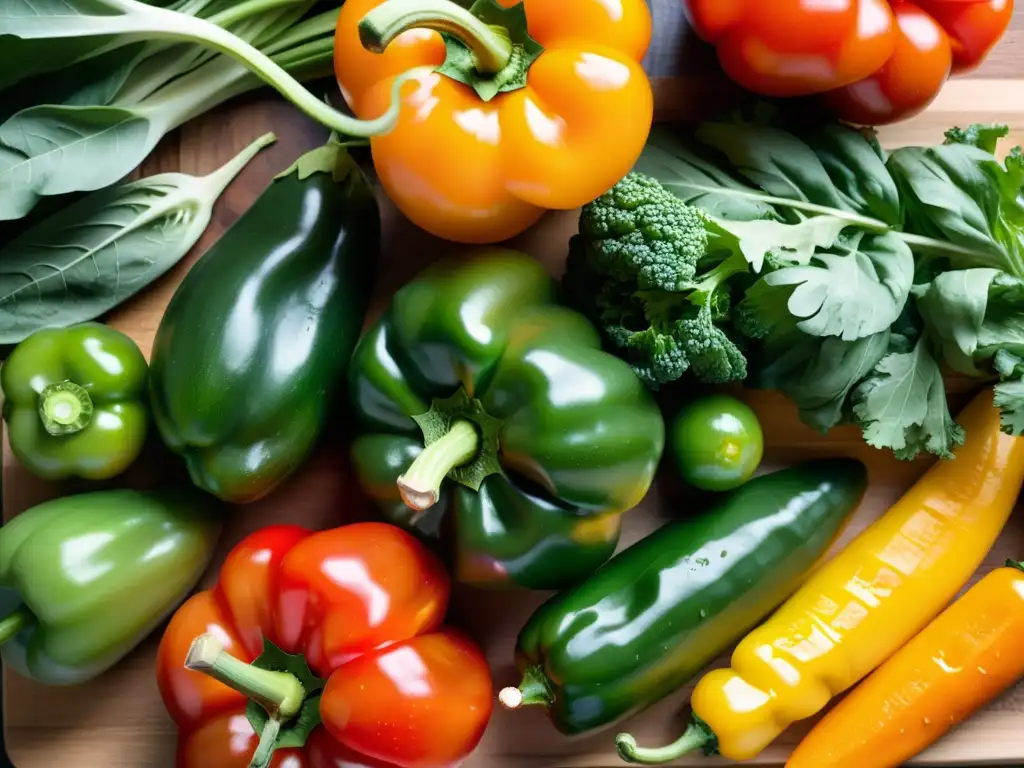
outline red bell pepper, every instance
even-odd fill
[[[861,124],[882,124],[904,119],[924,109],[934,99],[949,76],[971,70],[984,59],[1004,34],[1013,14],[1014,0],[837,0],[809,4],[803,0],[684,0],[687,16],[700,37],[716,46],[718,57],[726,73],[740,85],[762,95],[785,97],[824,94],[826,102],[842,119]]]
[[[162,637],[157,660],[157,680],[166,708],[179,727],[177,768],[242,768],[248,765],[287,768],[334,768],[345,765],[433,768],[458,763],[476,747],[491,716],[493,691],[487,663],[478,647],[458,632],[441,627],[449,600],[450,580],[439,560],[408,532],[384,523],[360,523],[315,533],[296,526],[271,526],[248,536],[229,553],[215,588],[196,594],[177,611]]]

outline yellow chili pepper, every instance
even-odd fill
[[[992,405],[992,391],[986,388],[966,407],[959,418],[966,431],[966,443],[955,451],[955,459],[937,462],[889,511],[816,572],[767,622],[750,633],[734,650],[730,668],[711,671],[700,680],[691,697],[693,717],[689,728],[676,743],[657,749],[639,749],[630,735],[621,734],[617,739],[620,756],[629,762],[656,764],[670,761],[698,748],[736,760],[753,759],[793,722],[811,717],[823,709],[831,699],[863,678],[921,630],[952,600],[985,558],[1006,522],[1024,482],[1024,440],[1001,433],[998,410]]]

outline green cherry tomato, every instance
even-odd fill
[[[749,479],[760,463],[763,453],[763,435],[757,416],[750,407],[740,400],[724,395],[711,395],[697,400],[684,407],[676,417],[671,432],[672,447],[678,470],[688,484],[707,491],[728,491],[741,485]]]

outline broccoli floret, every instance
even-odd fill
[[[598,325],[612,349],[630,362],[638,376],[653,389],[682,377],[688,370],[702,382],[715,384],[741,380],[748,374],[745,354],[730,336],[733,311],[729,279],[750,269],[734,238],[700,209],[687,205],[650,177],[632,172],[601,197],[583,208],[578,234],[572,238],[563,285],[566,301]]]
[[[633,368],[638,377],[649,387],[656,390],[662,383],[680,379],[689,367],[688,359],[675,335],[661,333],[652,327],[644,331],[636,332],[625,331],[625,335],[620,336],[618,346],[629,351],[629,357],[634,358]]]
[[[702,381],[712,384],[721,384],[745,379],[747,375],[747,361],[743,353],[721,328],[715,325],[711,313],[706,306],[702,306],[694,317],[678,321],[678,335],[683,341],[683,351],[685,356],[689,358],[692,367]]]
[[[698,262],[706,252],[708,237],[703,224],[706,218],[701,210],[684,205],[658,182],[652,178],[638,174],[630,174],[606,193],[588,205],[580,221],[580,236],[591,243],[591,258],[598,273],[625,283],[635,283],[640,290],[660,289],[670,291],[682,290],[695,276]]]

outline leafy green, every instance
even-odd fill
[[[247,0],[234,4],[207,0],[184,0],[180,10],[147,6],[138,0],[8,0],[0,17],[0,35],[31,43],[112,37],[117,46],[145,40],[190,43],[224,54],[250,73],[251,78],[274,88],[310,117],[341,134],[353,136],[372,136],[391,130],[398,120],[400,90],[404,84],[431,68],[414,68],[396,78],[392,83],[390,107],[375,120],[361,121],[340,112],[312,95],[288,71],[286,66],[275,59],[270,48],[261,50],[230,30],[218,25],[244,22],[246,32],[260,42],[269,31],[263,20],[251,20],[258,14],[280,12],[278,19],[293,20],[297,17],[288,10],[308,0]],[[155,93],[156,105],[135,107],[152,126],[145,135],[150,136],[158,129],[177,124],[254,85],[241,86],[242,78],[235,78],[230,85],[221,84],[222,91],[207,91],[205,100],[178,92],[174,98],[161,98],[161,92]],[[12,186],[13,172],[8,171],[6,181],[0,177],[0,199],[6,194],[21,194],[20,186]],[[194,6],[217,8],[217,12],[206,19],[191,15]],[[179,80],[168,84],[167,89],[182,88]],[[215,66],[224,63],[219,57],[208,62]],[[14,209],[25,208],[23,203],[9,206]],[[28,197],[37,194],[36,189],[28,189]],[[203,87],[201,81],[193,84],[197,89]],[[8,164],[20,161],[7,158]],[[106,50],[102,45],[95,53]]]
[[[890,330],[851,341],[844,341],[835,337],[816,337],[797,332],[780,336],[760,352],[760,361],[749,383],[762,388],[779,390],[794,402],[804,423],[823,432],[849,420],[848,399],[854,387],[870,373],[888,350]]]
[[[0,344],[16,344],[38,329],[64,326],[96,318],[161,276],[187,253],[207,228],[214,204],[226,187],[259,151],[275,139],[270,133],[254,142],[228,164],[202,179],[178,173],[163,174],[112,187],[89,195],[21,234],[0,252]]]
[[[33,106],[16,113],[0,126],[0,221],[20,218],[28,214],[43,197],[96,190],[119,181],[140,165],[164,135],[185,122],[232,97],[261,86],[261,80],[232,59],[217,56],[189,70],[194,61],[180,45],[165,49],[136,49],[130,59],[116,59],[105,77],[90,86],[67,95],[64,103]],[[277,63],[303,78],[320,76],[330,72],[333,52],[331,36],[337,10],[300,23],[295,15],[311,6],[310,0],[287,0],[289,6],[265,13],[244,34],[266,36],[267,14],[273,19],[291,21],[293,25],[277,30],[265,47]],[[241,24],[249,20],[238,5],[212,18]],[[79,105],[91,98],[98,104]]]
[[[938,362],[930,350],[927,336],[894,333],[890,336],[888,353],[856,388],[852,396],[852,412],[862,428],[865,441],[874,447],[891,449],[899,459],[913,459],[923,450],[943,458],[953,458],[953,447],[962,444],[965,438],[963,429],[955,423],[948,410],[944,383]]]
[[[953,266],[963,268],[987,266],[1024,276],[1024,244],[1020,237],[1024,219],[1024,205],[1018,197],[1023,177],[1019,159],[1011,155],[1005,167],[992,153],[968,144],[953,143],[930,147],[904,147],[893,152],[887,165],[899,187],[906,213],[906,228],[916,234],[909,242],[929,255],[940,255],[949,259]],[[924,237],[949,243],[938,253],[933,253]]]
[[[897,318],[908,298],[914,267],[909,248],[891,239],[871,236],[887,234],[899,216],[900,206],[895,184],[886,172],[883,153],[868,135],[832,124],[806,138],[778,127],[751,122],[719,121],[701,125],[691,132],[677,137],[662,129],[655,130],[635,169],[652,175],[679,198],[726,222],[739,239],[756,272],[762,270],[757,254],[771,253],[792,265],[772,276],[769,286],[800,286],[790,294],[792,313],[805,319],[802,329],[807,333],[851,340],[877,332]]]
[[[1024,360],[1018,355],[1005,350],[998,350],[993,359],[993,366],[1001,378],[1001,382],[994,387],[994,404],[1001,409],[1001,422],[1004,430],[1017,435],[1024,434]]]
[[[821,337],[836,336],[848,341],[877,334],[891,326],[902,312],[910,293],[914,270],[914,260],[910,248],[901,240],[889,233],[877,235],[858,232],[854,237],[826,252],[818,252],[808,264],[788,267],[767,275],[764,280],[768,287],[795,286],[787,303],[787,312],[802,320],[797,325],[805,333]]]
[[[943,358],[952,369],[967,375],[979,375],[974,360],[987,309],[989,289],[995,279],[1002,274],[997,269],[977,268],[942,273],[929,283],[916,287],[917,306],[933,337],[941,346]]]
[[[719,311],[718,323],[728,322],[736,344],[745,350],[751,385],[779,389],[795,402],[805,423],[823,431],[847,421],[859,425],[868,443],[908,459],[925,452],[948,458],[965,437],[947,409],[943,368],[992,382],[1006,432],[1024,434],[1024,151],[1015,147],[1001,161],[995,153],[1006,126],[978,125],[950,129],[942,145],[901,147],[887,154],[871,134],[833,123],[795,125],[782,116],[762,114],[706,123],[675,135],[656,129],[635,169],[650,175],[683,202],[703,210],[716,225],[730,232],[759,277],[736,285],[729,295],[735,306]],[[815,229],[794,248],[786,238],[799,227]],[[658,335],[661,360],[680,354]]]
[[[8,31],[8,25],[17,19],[37,13],[60,13],[62,0],[5,0],[0,6],[0,49],[4,54],[0,59],[0,93],[16,84],[32,79],[39,75],[65,70],[73,73],[80,66],[94,57],[103,55],[124,45],[135,45],[136,41],[106,37],[63,38],[57,41],[42,39],[22,39]],[[203,5],[202,0],[177,0],[173,3],[162,0],[142,0],[145,4],[190,12],[198,11]],[[9,99],[9,93],[3,93],[3,101]]]

